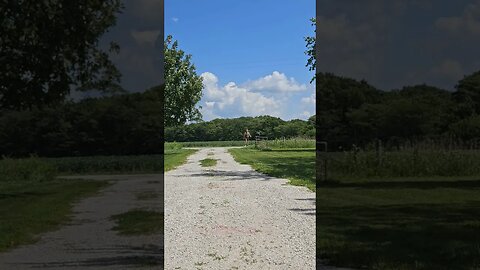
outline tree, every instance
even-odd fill
[[[462,117],[467,117],[473,114],[473,113],[480,114],[480,70],[470,75],[464,77],[456,86],[457,90],[454,94],[455,100],[460,103],[459,105],[458,114]]]
[[[309,57],[306,65],[309,69],[309,71],[315,71],[316,69],[316,49],[315,51],[316,43],[316,37],[307,36],[305,39],[307,49],[304,53]],[[316,22],[316,18],[312,18],[310,19],[312,26],[314,26],[315,28]],[[314,74],[314,76],[310,82],[314,81],[316,76]]]
[[[186,55],[185,52],[178,48],[178,42],[173,40],[170,34],[165,41],[165,106],[165,115],[164,120],[165,126],[176,126],[185,124],[188,121],[196,121],[201,120],[201,114],[196,105],[201,100],[203,85],[202,78],[196,74],[196,68],[190,61],[192,55]]]
[[[108,0],[104,1],[92,0],[73,1],[61,0],[46,0],[44,1],[1,1],[0,10],[0,108],[21,110],[57,104],[65,100],[72,89],[79,91],[96,90],[107,92],[116,92],[122,89],[118,84],[121,75],[109,58],[108,52],[99,49],[99,38],[111,27],[116,24],[116,16],[123,7],[120,0]],[[119,52],[119,46],[111,42],[109,52]]]

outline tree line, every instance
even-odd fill
[[[296,119],[288,121],[283,120],[277,117],[267,116],[258,116],[256,117],[243,117],[228,119],[215,119],[211,121],[188,124],[189,125],[165,127],[165,141],[171,142],[202,141],[225,141],[242,140],[244,131],[248,128],[253,138],[258,135],[274,139],[301,137],[315,139],[315,116],[310,117],[307,121]]]
[[[385,91],[375,88],[364,80],[360,81],[327,73],[317,73],[317,130],[319,139],[328,142],[331,149],[347,149],[353,146],[365,146],[377,140],[383,141],[385,145],[393,147],[409,142],[415,142],[428,140],[441,141],[456,141],[471,142],[480,140],[480,71],[464,77],[459,81],[453,92],[424,84],[404,87],[400,89]]]
[[[34,108],[30,110],[0,110],[0,156],[23,157],[31,155],[48,156],[52,157],[63,156],[110,155],[153,154],[163,153],[163,121],[164,109],[162,105],[164,97],[162,86],[157,86],[140,93],[135,93],[96,98],[91,98],[75,102],[70,101],[62,103],[54,107]]]

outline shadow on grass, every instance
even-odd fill
[[[434,180],[430,181],[380,181],[358,182],[338,182],[330,181],[320,182],[317,184],[317,188],[353,188],[376,189],[401,189],[405,188],[424,189],[447,188],[467,189],[476,188],[480,188],[480,180],[450,180],[440,181]]]
[[[146,246],[122,246],[105,249],[86,249],[84,252],[92,254],[98,254],[107,252],[117,254],[119,256],[103,257],[99,257],[87,259],[56,261],[49,262],[29,263],[26,257],[22,265],[28,265],[34,268],[56,269],[63,269],[83,267],[88,267],[92,269],[96,269],[99,267],[115,266],[120,267],[117,269],[123,269],[123,267],[156,266],[161,266],[164,262],[164,256],[163,258],[164,251],[163,247],[155,245],[150,245]]]
[[[469,201],[464,203],[448,204],[415,204],[337,207],[332,205],[317,205],[317,256],[329,264],[338,266],[375,269],[480,269],[480,201]]]

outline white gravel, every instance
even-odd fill
[[[269,177],[254,171],[250,166],[237,163],[225,148],[204,148],[189,157],[186,164],[165,174],[165,269],[315,269],[315,193],[306,188],[287,185],[288,180]],[[199,161],[208,157],[218,159],[217,166],[209,168],[200,167]]]

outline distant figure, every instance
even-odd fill
[[[243,137],[245,142],[245,146],[249,145],[248,144],[248,140],[251,136],[252,138],[251,134],[250,134],[248,129],[247,128],[243,134]]]

